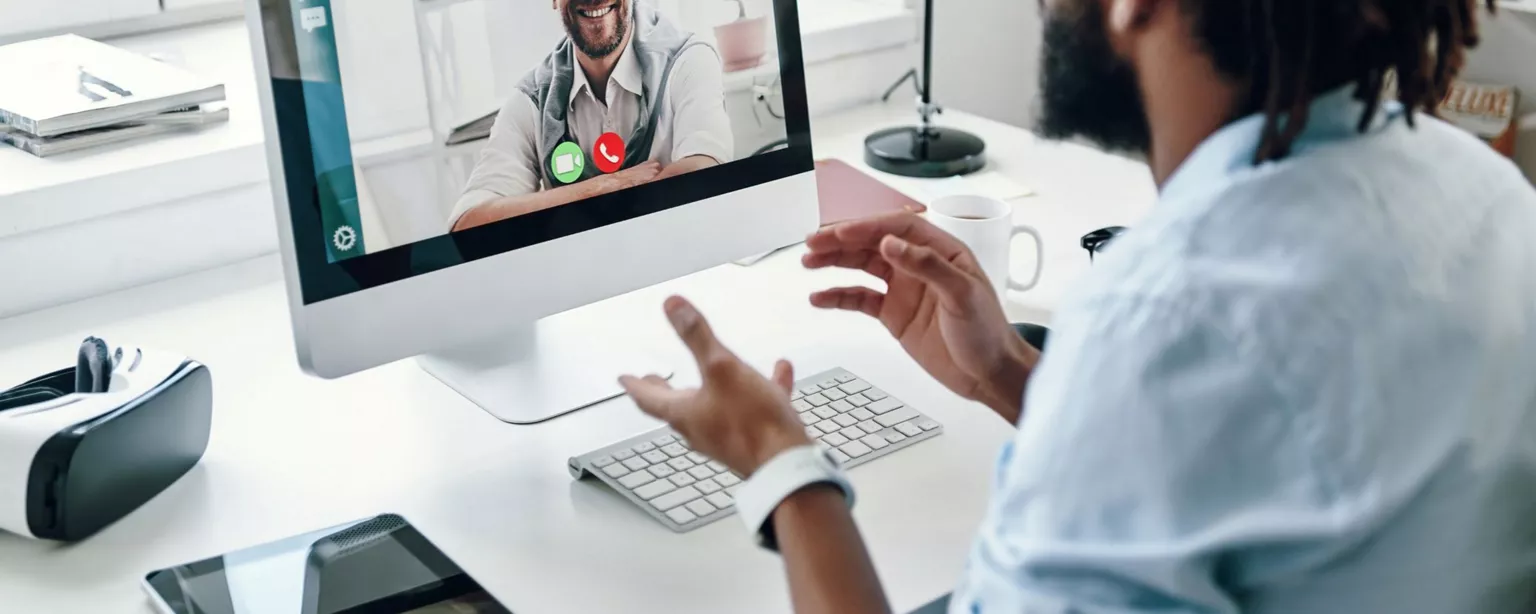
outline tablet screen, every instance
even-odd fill
[[[510,613],[403,518],[390,514],[340,525],[208,559],[147,574],[145,581],[156,607],[166,614],[504,614]]]

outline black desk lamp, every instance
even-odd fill
[[[888,128],[870,135],[865,142],[865,162],[874,169],[901,176],[932,178],[962,175],[978,171],[985,166],[985,144],[982,139],[965,131],[932,125],[933,116],[942,113],[942,107],[932,102],[932,72],[934,0],[925,0],[924,58],[917,107],[920,120],[919,125]],[[886,100],[908,79],[919,80],[918,70],[914,69],[904,75],[881,99]]]

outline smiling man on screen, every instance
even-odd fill
[[[1482,0],[1047,0],[1040,131],[1051,137],[1079,136],[1146,155],[1161,196],[1150,214],[1112,247],[1058,308],[1044,355],[1013,333],[995,293],[965,245],[912,214],[842,223],[809,237],[805,266],[865,270],[882,288],[837,288],[810,296],[817,307],[858,311],[878,319],[926,371],[956,394],[985,405],[1019,430],[998,461],[994,493],[949,608],[959,614],[1531,614],[1536,587],[1536,192],[1515,167],[1480,141],[1430,116],[1476,40]],[[792,368],[783,361],[769,380],[725,349],[696,308],[674,296],[665,311],[702,368],[702,388],[679,391],[657,376],[621,380],[640,408],[669,422],[697,450],[749,477],[735,496],[767,544],[777,539],[798,613],[882,614],[890,608],[853,520],[838,471],[823,460],[789,401]],[[1391,72],[1399,85],[1388,96],[1382,86]],[[877,505],[901,506],[890,491]]]
[[[486,146],[449,220],[455,232],[731,161],[735,143],[724,105],[722,64],[713,46],[678,28],[646,0],[552,0],[567,33],[554,50],[519,83],[515,93],[499,113]],[[605,154],[623,162],[622,170],[603,175],[592,156]],[[598,149],[600,138],[607,133],[618,134],[624,148]],[[586,158],[562,154],[580,151]]]

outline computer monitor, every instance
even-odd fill
[[[431,373],[505,422],[535,422],[621,394],[614,380],[622,371],[654,370],[639,362],[646,349],[588,337],[560,313],[738,258],[795,243],[817,227],[818,216],[796,0],[248,0],[278,228],[298,357],[306,371],[330,379],[413,355]]]

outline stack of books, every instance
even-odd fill
[[[162,62],[106,44],[72,35],[15,43],[0,48],[0,112],[0,141],[40,157],[44,157],[173,132],[192,131],[229,120],[224,85]]]

